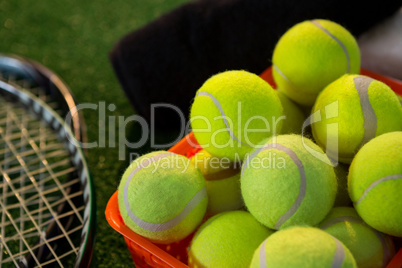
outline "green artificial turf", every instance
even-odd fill
[[[0,53],[11,53],[30,58],[48,67],[60,76],[70,87],[78,103],[91,103],[98,104],[103,101],[106,106],[113,104],[117,107],[114,112],[108,111],[106,115],[115,117],[122,116],[126,118],[135,113],[120,86],[109,62],[108,54],[116,42],[126,34],[157,18],[162,14],[189,0],[143,0],[139,1],[117,0],[108,1],[104,0],[89,1],[67,0],[48,1],[42,0],[33,1],[29,0],[0,0]],[[97,234],[92,267],[133,267],[132,261],[122,236],[113,230],[106,221],[104,212],[108,200],[117,188],[122,173],[127,165],[129,160],[118,160],[118,148],[107,145],[103,148],[93,148],[88,150],[88,162],[95,186],[97,207]],[[87,125],[89,141],[99,141],[99,132],[102,132],[102,122],[99,122],[99,115],[97,111],[85,110],[84,115]],[[130,140],[136,141],[141,133],[139,127],[132,124],[127,127],[127,134]],[[152,149],[148,145],[132,152],[144,153]],[[158,138],[167,140],[169,136],[159,133]],[[108,142],[108,124],[106,124],[105,137]],[[119,127],[117,123],[113,130],[117,133]]]

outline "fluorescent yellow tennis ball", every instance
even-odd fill
[[[326,20],[316,19],[317,20],[305,21],[297,24],[288,30],[280,39],[276,45],[273,54],[273,76],[275,81],[278,86],[285,94],[298,103],[308,106],[313,105],[316,98],[321,90],[330,83],[346,73],[360,73],[360,53],[358,45],[354,37],[344,28],[340,25],[334,22]]]
[[[251,261],[254,252],[263,240],[274,232],[268,229],[262,225],[249,213],[245,211],[232,211],[218,214],[206,221],[199,229],[194,236],[189,249],[189,267],[225,268],[230,267],[248,267]]]
[[[391,259],[394,254],[394,248],[392,240],[390,237],[379,232],[370,227],[361,219],[353,208],[349,207],[334,207],[318,227],[335,237],[345,245],[351,252],[354,257],[359,268],[378,268],[385,267]]]
[[[337,183],[333,167],[329,164],[329,160],[320,148],[310,140],[299,135],[281,135],[272,138],[259,149],[253,152],[242,165],[241,188],[243,199],[247,208],[256,219],[269,228],[278,230],[295,225],[316,225],[324,218],[333,206],[337,189]],[[321,158],[316,158],[307,148],[321,154]]]
[[[384,83],[362,75],[344,75],[326,87],[321,93],[317,99],[312,111],[312,129],[313,135],[316,141],[321,147],[325,148],[327,153],[331,158],[335,158],[339,157],[339,161],[346,163],[350,163],[357,152],[363,145],[373,138],[387,132],[398,131],[402,131],[402,108],[395,93]]]
[[[202,150],[191,158],[191,162],[200,170],[206,180],[206,184],[208,196],[208,203],[207,214],[214,215],[221,212],[240,209],[244,206],[240,189],[240,163],[232,163],[227,159],[221,159],[210,154],[206,150]]]
[[[207,206],[207,197],[205,181],[200,171],[194,168],[186,157],[169,152],[162,151],[158,151],[143,156],[131,163],[124,173],[119,186],[118,199],[120,213],[125,224],[135,232],[147,238],[156,243],[167,244],[178,241],[186,237],[196,229],[203,219]]]
[[[283,125],[282,127],[281,134],[301,134],[302,132],[302,127],[304,122],[306,118],[302,110],[291,100],[284,94],[279,90],[276,91],[283,107],[285,117],[286,117],[283,121]]]
[[[384,233],[395,236],[402,237],[402,200],[401,196],[402,186],[402,131],[383,134],[373,139],[361,148],[354,159],[349,169],[348,184],[349,193],[355,208],[362,219],[369,225],[375,229]]]
[[[246,71],[228,71],[214,75],[208,79],[197,92],[191,110],[190,118],[191,122],[191,126],[197,141],[203,148],[213,155],[221,158],[226,157],[233,161],[242,161],[245,155],[251,151],[260,141],[273,135],[280,132],[282,125],[283,108],[278,97],[273,89],[268,83],[258,76]]]
[[[258,268],[262,267],[271,268],[318,268],[329,267],[352,268],[357,268],[356,262],[349,250],[344,244],[334,237],[323,231],[317,228],[309,227],[295,226],[278,231],[267,238],[254,253],[250,268]]]

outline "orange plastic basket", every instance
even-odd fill
[[[187,267],[187,249],[192,238],[193,234],[181,241],[167,245],[161,245],[153,243],[129,229],[124,223],[120,214],[118,204],[118,191],[116,191],[109,200],[105,212],[107,220],[111,227],[124,236],[126,243],[136,267],[169,267],[182,268]],[[197,153],[200,149],[193,133],[190,133],[178,143],[172,147],[169,151],[190,157]],[[402,82],[367,70],[362,69],[361,74],[366,75],[383,82],[389,85],[397,94],[402,95]],[[387,266],[387,268],[402,268],[402,249],[400,244],[397,248],[398,252]],[[272,68],[270,67],[260,75],[265,80],[275,88],[276,87],[272,75]]]

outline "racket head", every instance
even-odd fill
[[[70,114],[71,118],[71,122],[70,126],[75,136],[79,141],[86,142],[87,140],[85,120],[81,111],[76,109],[77,103],[68,85],[57,75],[52,71],[39,63],[30,59],[16,55],[6,54],[0,54],[0,78],[4,81],[15,86],[21,87],[43,100],[47,103],[51,102],[51,107],[59,113],[63,118]]]
[[[79,130],[82,134],[75,136],[68,125],[66,125],[58,114],[44,102],[30,93],[19,89],[17,85],[18,81],[32,81],[36,84],[35,76],[38,76],[28,64],[20,61],[11,61],[5,66],[14,66],[15,67],[7,69],[11,74],[17,74],[19,78],[13,82],[7,83],[0,80],[0,95],[8,100],[9,102],[18,103],[27,111],[36,117],[41,119],[42,123],[57,133],[58,138],[62,138],[71,156],[71,161],[80,161],[75,163],[77,168],[77,174],[79,178],[79,183],[70,185],[65,190],[66,194],[77,192],[77,187],[81,189],[83,195],[82,198],[84,205],[83,213],[81,222],[82,226],[82,232],[79,246],[76,252],[76,259],[74,262],[74,267],[88,267],[91,260],[93,250],[95,223],[95,203],[92,183],[84,156],[75,137],[83,139],[85,131]],[[34,246],[34,249],[27,253],[18,260],[18,266],[23,267],[30,267],[38,265],[39,259],[45,259],[45,263],[53,263],[45,258],[50,254],[54,247],[61,248],[65,241],[61,238],[55,239],[45,245],[38,246]],[[73,226],[74,217],[62,217],[58,223],[53,220],[43,232],[46,237],[55,237],[64,229],[69,230],[70,226]],[[55,210],[56,215],[62,215],[69,211],[70,207],[75,206],[75,202],[60,202]],[[55,76],[47,81],[52,82],[51,86],[45,90],[49,91],[55,84]],[[47,92],[45,96],[51,96],[52,93]],[[53,88],[51,92],[55,93],[57,90]],[[3,63],[1,70],[5,70]],[[2,206],[3,210],[5,206],[3,201]],[[52,74],[49,75],[44,77],[51,77]],[[9,79],[11,76],[4,76]],[[61,114],[66,113],[61,110]],[[38,244],[41,240],[42,239],[38,239]],[[0,60],[0,63],[5,61]],[[22,64],[23,67],[17,64]]]

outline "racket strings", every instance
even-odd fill
[[[14,166],[7,169],[2,170],[10,175],[15,174],[20,174],[20,176],[12,180],[13,181],[20,180],[28,177],[28,175],[26,174],[21,174],[22,171],[23,173],[23,168],[22,168],[18,166]],[[38,164],[37,161],[33,161],[29,163],[26,162],[27,165],[29,165],[28,168],[30,171],[30,175],[35,175],[39,174],[43,176],[43,172],[44,172],[48,169],[44,167],[41,167],[37,169],[32,169],[32,165]],[[49,164],[49,167],[52,168],[57,169],[61,167],[65,167],[63,166],[70,161],[62,160],[60,162],[53,164]],[[75,170],[73,167],[73,170],[69,169],[65,169],[55,173],[55,176],[62,175],[64,175],[64,173],[70,173]],[[41,179],[41,181],[46,182],[47,180],[54,179],[52,178],[54,177],[50,176],[47,178],[45,177]],[[28,187],[33,187],[32,185]]]
[[[63,115],[62,111],[61,111],[59,103],[55,101],[53,97],[48,94],[46,94],[45,90],[32,81],[27,79],[24,77],[19,76],[14,73],[10,72],[5,72],[0,70],[0,80],[1,80],[9,84],[16,86],[17,88],[24,89],[28,91],[34,95],[38,97],[43,101],[51,108],[55,111],[60,115]]]
[[[49,135],[54,133],[40,133],[44,131],[39,131],[39,137],[41,138],[39,141],[39,146],[31,137],[32,135],[28,127],[25,126],[26,122],[23,121],[28,119],[24,118],[24,116],[26,113],[24,110],[18,109],[20,112],[19,117],[15,112],[11,112],[7,108],[7,116],[10,120],[7,122],[10,124],[14,124],[15,126],[19,126],[19,130],[21,134],[21,139],[25,139],[30,146],[29,150],[35,153],[35,156],[40,164],[42,169],[44,168],[53,179],[56,184],[68,202],[69,199],[58,178],[54,173],[54,170],[50,167],[49,162],[50,159],[45,158],[43,151],[43,147],[47,147],[47,140],[45,134]],[[21,153],[18,152],[12,141],[6,136],[1,135],[4,137],[4,143],[11,151],[15,156],[15,161],[11,161],[8,163],[16,162],[21,168],[29,178],[36,174],[29,169],[36,167],[33,165],[29,166],[26,162],[21,156]],[[51,142],[58,141],[57,136],[55,139],[54,135],[50,135],[53,136],[50,140]],[[7,124],[7,131],[13,130],[16,128],[11,127]],[[78,213],[77,215],[82,222],[82,216]],[[74,206],[72,202],[69,203],[74,210]],[[40,172],[41,177],[46,173]],[[33,180],[33,184],[35,187],[35,183]],[[68,153],[64,154],[68,156]],[[2,117],[1,113],[0,117]],[[43,129],[41,125],[41,129]]]
[[[32,254],[32,252],[38,249],[44,245],[40,243],[39,243],[24,250],[6,258],[3,261],[3,263],[9,263],[14,262],[14,263],[18,262],[18,260],[23,258],[26,254]],[[45,262],[40,262],[40,264],[37,260],[37,266],[34,267],[43,267],[47,265],[52,264],[56,262],[60,263],[59,261],[66,257],[75,253],[79,246],[78,246],[73,249],[71,249],[68,251],[63,252],[63,253],[58,255],[57,258],[52,258],[49,260]],[[78,226],[76,227],[71,229],[67,232],[70,236],[75,235],[73,234],[79,235],[82,230],[82,227]],[[50,243],[55,242],[59,240],[64,238],[64,234],[61,234],[47,239],[47,242]],[[27,238],[31,237],[33,238],[37,238],[37,234],[31,234],[24,237]],[[10,239],[5,241],[5,243],[12,240]],[[19,236],[17,236],[14,238],[19,239]],[[23,235],[24,234],[20,234],[18,235]],[[60,266],[63,267],[63,265]]]
[[[0,168],[3,178],[0,188],[0,218],[1,224],[0,265],[7,263],[17,265],[29,253],[39,267],[56,262],[63,268],[61,259],[72,254],[78,254],[79,244],[71,238],[76,233],[80,234],[83,224],[82,214],[85,205],[77,206],[74,200],[82,197],[82,191],[72,191],[68,190],[80,184],[75,168],[71,166],[70,155],[54,133],[46,128],[37,120],[30,116],[26,116],[27,112],[23,109],[15,107],[3,101],[0,105],[0,137],[2,141],[0,147]],[[35,251],[44,245],[46,245],[53,257],[44,263],[40,263]],[[65,240],[64,246],[69,245],[69,250],[63,250],[63,254],[57,254],[57,247],[51,247],[51,243],[60,239]],[[45,231],[48,225],[52,223],[56,224],[61,234],[47,238]],[[75,227],[68,229],[63,221],[69,219],[74,216]],[[65,213],[58,213],[60,206],[69,206]],[[71,176],[75,177],[71,181]]]
[[[6,198],[14,196],[16,194],[24,194],[29,196],[24,199],[27,204],[35,204],[42,201],[40,200],[41,194],[37,192],[35,188],[32,184],[28,184],[23,187],[16,188],[16,192],[10,192],[6,193]],[[46,185],[46,183],[50,183],[53,178],[50,176],[40,181],[42,184],[42,194],[46,196],[58,191],[58,188],[52,184]],[[66,189],[80,182],[77,178],[63,183],[63,187]],[[66,175],[75,170],[74,168],[70,168],[63,171],[58,174],[56,174],[57,176]],[[56,196],[60,202],[65,202],[65,200],[61,199]],[[15,186],[16,180],[15,179],[14,182],[10,182]],[[82,194],[82,190],[77,192]],[[19,206],[16,202],[15,206]],[[23,177],[27,179],[27,176]],[[51,200],[50,198],[47,199]]]
[[[47,208],[42,206],[36,209],[34,208],[30,210],[31,214],[34,219],[41,219],[41,220],[49,218],[50,220],[52,215],[47,210]],[[40,195],[36,194],[24,200],[27,207],[33,206],[34,207],[40,204],[41,200],[39,199]],[[53,197],[48,197],[48,200],[53,208],[55,208],[59,205],[62,204],[66,201],[55,196]],[[75,212],[69,211],[64,213],[58,214],[58,218],[61,219],[65,217],[69,216]],[[20,208],[19,202],[14,204],[10,204],[7,209],[10,210]],[[27,221],[26,217],[18,217],[13,219],[15,223],[19,223],[22,221]],[[78,191],[70,194],[70,198],[79,197],[83,193]],[[52,192],[55,192],[56,189],[53,187],[48,190],[44,189],[43,194],[45,195]],[[84,205],[76,208],[81,212],[84,208]],[[3,227],[6,227],[12,223],[10,222],[6,222]],[[50,222],[48,221],[43,224],[43,226],[48,226],[46,225]],[[31,230],[27,229],[26,232]],[[74,182],[77,183],[77,181]]]

